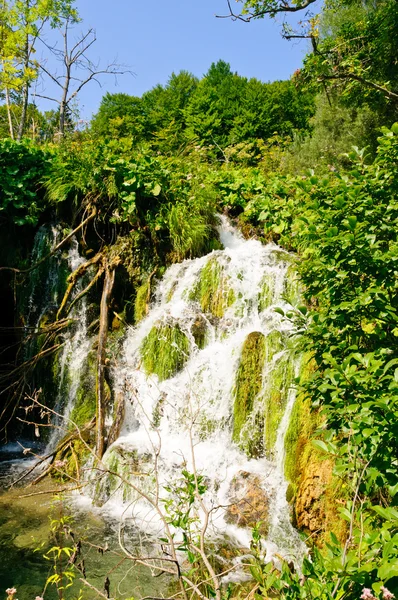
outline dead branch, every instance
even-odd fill
[[[370,81],[360,76],[350,73],[338,73],[331,75],[323,75],[319,77],[318,81],[337,80],[350,80],[357,81],[362,84],[366,86],[376,90],[382,93],[394,102],[398,102],[398,94],[380,85]]]
[[[129,69],[113,63],[109,64],[106,68],[101,69],[98,64],[94,64],[88,56],[88,52],[97,40],[95,30],[91,28],[79,38],[73,46],[69,45],[70,27],[70,18],[64,19],[64,26],[62,34],[63,40],[63,49],[58,49],[43,42],[50,51],[62,65],[62,75],[52,74],[44,65],[40,65],[42,72],[46,76],[61,89],[60,98],[52,97],[46,97],[50,100],[58,103],[60,107],[59,114],[59,134],[63,136],[66,124],[67,114],[72,102],[84,87],[92,81],[96,81],[101,87],[101,84],[97,77],[104,74],[110,74],[116,76],[128,73],[133,74]],[[81,78],[77,76],[79,72],[85,71],[86,75]]]
[[[116,600],[113,598],[111,598],[107,595],[99,590],[91,584],[85,579],[84,578],[80,578],[79,581],[81,581],[81,582],[92,590],[94,591],[100,596],[106,599],[107,600]]]
[[[79,277],[81,277],[86,273],[90,266],[94,265],[101,261],[103,257],[102,253],[99,253],[93,257],[93,258],[78,266],[67,278],[68,286],[65,293],[57,313],[56,318],[58,320],[68,300],[77,281]]]
[[[100,307],[100,323],[98,339],[97,364],[97,370],[96,393],[97,398],[96,419],[96,453],[99,460],[101,460],[105,450],[105,406],[106,402],[105,393],[105,358],[108,327],[109,311],[109,306],[115,279],[115,265],[106,265],[103,290]]]
[[[75,439],[79,439],[90,453],[95,457],[94,452],[84,438],[83,434],[91,430],[95,424],[95,416],[82,430],[76,423],[62,415],[56,411],[42,404],[38,399],[38,393],[36,393],[32,396],[26,396],[32,403],[45,410],[57,417],[67,420],[75,429],[75,433],[72,433],[67,436],[57,445],[56,449],[45,456],[40,458],[33,466],[26,471],[16,480],[10,485],[10,488],[14,486],[31,473],[42,463],[50,459],[52,463],[56,455],[60,452]],[[46,475],[50,472],[47,468]],[[36,479],[33,484],[39,482]]]
[[[305,0],[300,2],[289,4],[288,0],[282,0],[278,3],[258,11],[254,12],[249,12],[246,14],[237,14],[233,11],[230,0],[227,0],[229,14],[223,15],[216,15],[217,18],[237,20],[248,23],[254,19],[263,17],[268,14],[272,17],[279,13],[295,13],[304,10],[314,3],[317,0]]]
[[[27,494],[18,495],[17,498],[19,499],[37,496],[42,495],[56,495],[61,493],[73,491],[81,489],[85,486],[82,485],[78,485],[80,486],[72,487],[65,487],[57,489],[45,490],[34,492]]]
[[[104,268],[100,267],[94,277],[84,290],[81,291],[73,300],[69,306],[66,311],[67,314],[69,314],[73,307],[80,299],[86,295],[95,284],[98,280],[103,274],[104,272]]]

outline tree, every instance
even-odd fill
[[[143,95],[142,100],[146,126],[146,139],[151,142],[163,152],[177,152],[186,142],[185,130],[187,125],[185,111],[198,85],[198,80],[190,73],[182,70],[179,74],[172,73],[165,87],[159,85]]]
[[[14,129],[10,116],[10,91],[18,94],[21,106],[21,115],[17,130],[17,139],[21,139],[25,130],[29,100],[29,93],[31,85],[38,77],[40,63],[35,57],[37,42],[42,36],[46,27],[56,28],[60,26],[62,19],[69,19],[75,22],[78,18],[76,10],[73,6],[74,0],[14,0],[10,2],[3,0],[1,10],[2,21],[0,27],[0,34],[2,42],[0,48],[1,70],[0,84],[5,93],[9,116],[10,136],[14,138]]]
[[[212,63],[208,72],[200,82],[185,111],[187,127],[187,136],[203,145],[215,145],[224,148],[228,143],[228,136],[235,117],[239,112],[245,89],[247,84],[247,80],[232,72],[229,64],[224,61],[220,60],[216,63]]]
[[[312,52],[306,57],[303,75],[305,80],[316,87],[323,89],[331,85],[338,86],[342,94],[350,97],[350,102],[369,102],[378,106],[387,104],[396,106],[398,102],[398,72],[396,58],[398,51],[398,6],[396,0],[382,0],[375,2],[356,0],[326,0],[319,16],[307,11],[304,18],[300,21],[298,30],[293,28],[284,20],[281,33],[285,39],[308,38],[312,43]],[[285,18],[291,13],[309,9],[316,0],[238,0],[243,9],[237,13],[233,11],[230,0],[227,0],[228,13],[220,17],[248,22],[268,16],[272,18],[281,13]]]
[[[141,140],[145,132],[145,120],[144,111],[141,98],[122,93],[111,94],[107,92],[103,97],[97,114],[92,118],[91,125],[93,133],[100,136],[118,138],[131,136],[136,141]]]
[[[61,89],[60,99],[39,94],[37,96],[51,100],[59,104],[59,134],[63,135],[65,131],[65,126],[67,113],[71,110],[71,105],[83,87],[92,81],[96,81],[100,85],[98,78],[99,75],[106,74],[116,75],[130,72],[126,69],[122,70],[120,66],[113,63],[102,69],[87,56],[87,52],[93,45],[96,41],[96,35],[94,30],[90,29],[84,34],[73,44],[70,43],[70,26],[76,21],[68,15],[63,20],[63,29],[62,33],[63,43],[63,48],[59,49],[55,46],[52,47],[47,44],[47,47],[63,65],[63,73],[59,75],[51,73],[44,64],[40,64],[41,71],[54,83]],[[82,77],[78,76],[78,71],[82,71],[86,74]]]
[[[303,75],[305,79],[319,87],[333,87],[338,89],[344,101],[357,106],[368,104],[379,110],[389,110],[396,115],[398,103],[398,71],[396,59],[398,52],[398,6],[395,0],[381,0],[377,3],[363,2],[356,0],[329,0],[325,5],[320,21],[319,30],[312,33],[314,51],[305,59]]]
[[[227,0],[228,10],[229,12],[225,15],[218,15],[218,18],[231,18],[240,20],[245,22],[249,22],[254,19],[262,18],[269,14],[270,17],[274,17],[279,13],[293,13],[307,9],[311,5],[317,0],[235,0],[242,5],[242,10],[237,13],[233,11],[230,0]]]

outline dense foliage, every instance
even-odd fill
[[[252,142],[259,139],[266,140],[276,133],[284,136],[308,129],[308,121],[313,111],[313,95],[300,90],[292,81],[282,81],[271,83],[263,83],[255,79],[248,79],[232,72],[228,63],[221,60],[213,64],[200,82],[192,75],[184,71],[172,75],[165,87],[157,86],[139,98],[122,94],[106,94],[92,123],[93,131],[98,135],[113,138],[128,137],[136,143],[144,142],[163,153],[176,153],[198,145],[209,148],[211,157],[220,158],[227,147],[244,142]]]
[[[41,212],[44,208],[42,181],[48,165],[48,154],[40,148],[30,143],[14,143],[6,139],[0,142],[0,187],[1,191],[0,202],[0,218],[9,225],[11,221],[18,225],[36,225]]]

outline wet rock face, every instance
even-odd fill
[[[331,461],[326,460],[322,462],[316,461],[309,461],[306,466],[305,472],[299,487],[295,505],[295,510],[297,525],[300,530],[303,530],[310,534],[320,535],[324,530],[330,517],[326,503],[325,492],[330,485],[332,476],[333,466]]]
[[[231,482],[229,494],[231,503],[226,510],[226,520],[228,523],[235,524],[240,527],[254,527],[256,523],[261,522],[260,532],[265,536],[268,531],[268,523],[270,499],[267,493],[261,486],[261,482],[258,475],[244,471],[240,471]]]

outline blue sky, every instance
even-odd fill
[[[280,23],[266,19],[248,24],[228,19],[218,19],[214,15],[226,13],[226,0],[81,0],[77,3],[83,21],[72,31],[72,40],[92,26],[96,29],[97,41],[90,51],[90,58],[104,66],[114,60],[121,64],[128,65],[135,75],[120,76],[116,85],[113,76],[102,76],[102,89],[95,83],[91,83],[80,93],[79,102],[82,118],[89,118],[98,108],[102,95],[106,92],[123,92],[135,95],[140,95],[158,83],[165,84],[170,74],[184,69],[200,77],[207,71],[212,62],[222,59],[230,63],[232,70],[248,78],[255,77],[263,81],[271,81],[288,78],[300,66],[307,47],[306,42],[289,42],[282,39],[280,33]]]

